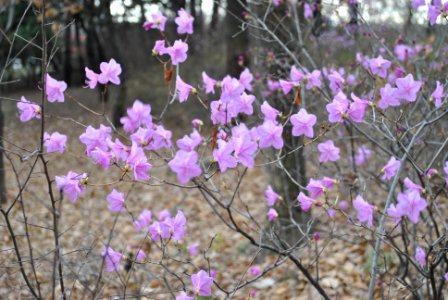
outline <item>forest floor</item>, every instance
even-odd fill
[[[174,213],[179,209],[186,213],[188,232],[186,238],[177,247],[183,256],[189,258],[187,249],[192,243],[199,243],[200,254],[190,258],[192,262],[186,265],[171,264],[173,271],[180,274],[188,288],[190,281],[186,275],[209,266],[217,271],[216,281],[224,288],[229,289],[248,278],[247,271],[251,264],[257,264],[263,268],[275,262],[278,257],[261,253],[253,248],[244,237],[226,228],[196,189],[184,189],[171,185],[163,185],[154,180],[148,185],[121,183],[116,188],[129,192],[126,201],[129,213],[124,213],[119,216],[108,211],[106,197],[112,188],[108,183],[116,181],[120,174],[116,169],[104,171],[83,155],[84,145],[80,143],[79,136],[85,129],[81,124],[91,124],[95,127],[106,121],[100,116],[92,116],[72,100],[68,99],[64,104],[50,104],[48,108],[47,127],[49,132],[58,131],[68,136],[67,152],[63,155],[53,154],[47,156],[49,163],[51,177],[67,174],[69,170],[88,173],[90,185],[76,203],[70,203],[65,197],[59,210],[61,215],[59,227],[66,288],[72,299],[88,297],[85,287],[94,288],[101,264],[100,253],[113,229],[112,247],[117,251],[126,252],[141,245],[151,259],[154,247],[148,239],[142,244],[146,234],[136,234],[131,221],[146,207],[156,214],[165,208]],[[361,299],[365,297],[369,278],[367,264],[372,237],[365,235],[365,231],[355,232],[347,226],[347,218],[338,214],[332,219],[326,217],[324,223],[317,223],[315,230],[320,232],[322,239],[303,247],[297,254],[333,299]],[[26,211],[33,253],[37,261],[36,271],[43,287],[50,285],[53,242],[52,223],[50,202],[42,172],[42,167],[38,164],[23,194],[23,198],[12,212],[11,219],[19,245],[25,249],[24,225],[21,207]],[[5,139],[6,148],[13,151],[7,154],[6,166],[8,199],[14,199],[18,193],[17,182],[9,158],[14,164],[19,179],[22,183],[34,159],[32,154],[24,161],[27,152],[18,148],[33,150],[38,148],[40,129],[36,120],[23,124],[19,122],[14,102],[4,102],[3,108],[6,114]],[[290,263],[285,263],[276,269],[267,273],[264,278],[236,292],[233,299],[319,299],[318,294],[299,271]],[[0,299],[15,299],[28,296],[24,286],[10,238],[3,217],[0,221]],[[267,211],[263,194],[268,184],[265,167],[259,167],[248,171],[240,190],[238,201],[240,207],[247,207],[260,224],[267,224],[265,215]],[[127,295],[131,296],[138,292],[147,295],[147,299],[169,299],[169,295],[159,293],[166,292],[162,274],[173,280],[166,271],[157,266],[149,265],[136,265],[129,278]],[[171,107],[165,119],[164,127],[173,131],[173,140],[191,132],[191,118],[201,117],[195,103],[187,110],[178,103]],[[102,298],[123,296],[123,282],[128,275],[122,267],[121,272],[104,274],[102,281]],[[96,111],[102,110],[97,93],[81,88],[70,88],[69,93],[85,105]],[[230,191],[233,184],[232,180],[241,168],[217,179],[217,188]],[[164,166],[155,164],[151,173],[153,177],[177,181]],[[28,99],[39,102],[39,91],[27,91],[19,93],[11,93],[6,96],[17,101],[22,94]],[[153,99],[141,99],[153,105],[155,113],[160,112],[163,103],[153,103]],[[216,300],[224,295],[214,287]],[[25,263],[26,273],[31,274],[30,263]],[[24,260],[29,260],[28,252],[24,251],[22,255]],[[22,153],[22,162],[12,152]],[[310,260],[317,252],[319,261]],[[257,291],[256,296],[248,296],[251,290]],[[112,90],[111,99],[115,100],[116,90]],[[241,224],[250,230],[252,224]]]

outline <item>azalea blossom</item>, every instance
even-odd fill
[[[107,63],[108,62],[103,62],[100,64],[100,68],[101,72],[98,77],[98,82],[102,84],[106,84],[109,82],[114,83],[112,84],[119,85],[121,82],[119,76],[122,72],[122,70],[121,65],[117,63],[114,59],[112,59]]]
[[[66,145],[67,140],[67,136],[59,133],[60,132],[55,132],[49,135],[46,131],[44,134],[44,145],[46,148],[47,153],[57,152],[62,154],[64,152]]]
[[[171,237],[175,240],[178,241],[182,240],[185,235],[186,231],[186,219],[182,211],[178,211],[175,217],[174,218],[168,217],[161,222],[162,233],[163,232],[168,232]]]
[[[130,167],[133,172],[135,180],[139,181],[144,180],[148,180],[150,177],[148,173],[152,168],[152,166],[149,162],[142,148],[137,145],[138,144],[132,143],[131,150],[127,159],[126,164]]]
[[[322,181],[311,178],[306,188],[310,194],[313,199],[315,199],[322,195],[326,190],[325,186],[323,185]]]
[[[427,206],[426,200],[420,196],[419,192],[411,191],[412,192],[399,193],[397,199],[398,199],[397,210],[402,216],[407,216],[412,223],[417,224],[419,220],[420,214]]]
[[[177,33],[180,34],[193,34],[193,26],[194,18],[189,14],[182,8],[177,12],[178,16],[175,18],[175,22],[177,25]]]
[[[346,95],[341,91],[334,97],[334,98],[332,102],[326,105],[326,109],[329,114],[328,118],[329,122],[334,123],[342,122],[344,118],[345,117],[350,104],[350,102]]]
[[[371,227],[373,226],[373,220],[374,206],[370,204],[366,201],[359,195],[358,195],[353,202],[353,207],[355,208],[357,212],[357,216],[358,220],[362,223],[366,222],[368,226]]]
[[[395,157],[391,157],[387,164],[386,164],[382,170],[383,174],[384,173],[382,177],[383,180],[390,180],[396,173],[400,166],[400,161],[396,160]]]
[[[109,210],[112,212],[120,212],[124,210],[124,203],[125,199],[124,197],[124,193],[119,192],[114,189],[113,189],[111,193],[107,196],[107,200],[109,204]]]
[[[325,162],[330,161],[334,162],[339,160],[340,158],[340,149],[333,144],[335,143],[331,140],[326,141],[326,142],[318,144],[318,149],[320,153],[319,161],[322,163]]]
[[[302,192],[300,192],[297,198],[298,201],[302,210],[306,212],[308,212],[311,208],[314,203],[314,199],[311,198],[307,196]]]
[[[278,218],[278,214],[276,210],[272,208],[270,208],[267,213],[267,217],[269,222],[273,222],[274,221]]]
[[[158,11],[159,12],[153,13],[151,15],[151,20],[149,21],[144,22],[143,27],[146,30],[153,29],[157,29],[163,32],[165,29],[165,27],[167,19],[162,13]]]
[[[39,119],[41,118],[41,109],[39,105],[31,102],[27,100],[24,96],[22,96],[20,102],[17,102],[17,107],[19,110],[20,115],[19,117],[21,122],[26,122],[34,118]]]
[[[146,209],[145,208],[133,223],[133,225],[136,231],[139,232],[144,228],[147,227],[152,218],[152,214],[150,210]]]
[[[187,43],[186,43],[181,40],[176,40],[173,45],[173,46],[166,48],[166,53],[170,55],[171,59],[172,65],[177,65],[187,60],[187,53],[189,48]]]
[[[80,174],[76,173],[70,170],[66,176],[55,176],[55,180],[58,190],[64,192],[69,198],[70,202],[75,203],[79,195],[85,192],[84,180],[88,177],[86,173]]]
[[[213,283],[213,278],[208,275],[204,270],[201,270],[197,273],[192,275],[191,278],[194,294],[197,296],[211,296],[211,287]]]
[[[218,81],[208,76],[206,72],[202,72],[202,77],[205,90],[206,93],[209,94],[213,94],[215,93],[215,89],[214,88]]]
[[[50,102],[64,102],[65,98],[64,97],[64,92],[67,88],[67,84],[63,81],[58,81],[50,76],[49,74],[46,74],[46,90],[47,100]]]
[[[431,99],[434,100],[434,103],[437,108],[441,106],[442,104],[442,99],[445,95],[444,94],[444,90],[442,85],[441,85],[439,81],[436,81],[436,88],[431,95]]]
[[[179,150],[176,154],[174,158],[168,163],[168,165],[172,171],[176,173],[178,179],[182,184],[186,184],[191,178],[198,176],[203,172],[197,163],[198,159],[198,155],[195,151],[187,152],[183,150]]]
[[[122,254],[113,250],[111,247],[105,246],[103,251],[100,255],[104,258],[104,262],[106,266],[106,268],[108,272],[112,272],[116,271],[116,272],[120,271],[120,263],[122,258]]]
[[[185,291],[181,291],[179,294],[179,295],[176,296],[175,300],[194,300],[194,297],[192,297],[188,296],[188,295]]]
[[[87,78],[85,82],[90,89],[94,89],[97,85],[98,84],[98,80],[99,74],[98,74],[91,70],[87,67],[85,67],[86,78]]]
[[[395,96],[397,89],[392,87],[390,84],[386,84],[383,88],[380,89],[380,99],[378,103],[379,107],[384,110],[390,106],[399,106],[400,102],[396,95]]]
[[[279,201],[280,196],[272,189],[271,185],[269,185],[264,194],[266,199],[266,204],[270,207],[274,206],[277,201],[278,199]]]
[[[181,103],[186,102],[191,92],[193,91],[193,87],[182,80],[180,76],[177,76],[176,83],[176,89],[178,93],[179,101]]]
[[[419,81],[415,81],[412,74],[410,74],[406,76],[407,77],[397,79],[396,81],[397,89],[394,95],[398,98],[404,100],[408,102],[415,102],[417,97],[417,93],[418,93],[421,87],[421,82]]]
[[[313,126],[316,124],[317,118],[316,116],[312,114],[308,114],[306,110],[302,108],[297,114],[292,115],[290,119],[293,126],[292,133],[293,136],[299,136],[304,135],[309,138],[313,138],[314,136]]]
[[[427,262],[426,261],[426,254],[424,250],[421,247],[417,247],[416,249],[415,258],[418,263],[423,267],[425,266]]]
[[[271,121],[267,120],[260,126],[258,128],[258,134],[260,139],[259,142],[259,147],[262,148],[274,147],[275,149],[280,150],[283,146],[283,140],[282,136],[283,128],[281,125],[276,125]]]

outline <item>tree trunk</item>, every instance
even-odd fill
[[[5,203],[6,203],[7,199],[5,181],[5,172],[4,165],[3,152],[4,147],[3,140],[4,139],[0,138],[0,206]],[[4,115],[2,109],[2,103],[0,100],[0,136],[4,137]]]
[[[241,19],[245,10],[243,6],[237,1],[227,1],[227,11],[225,19],[226,28],[227,66],[227,74],[236,77],[244,70],[244,67],[250,65],[246,54],[249,44],[249,36],[247,30],[242,31],[240,18]],[[242,3],[246,4],[246,0],[243,0]]]
[[[67,27],[66,26],[65,33],[65,41],[64,62],[64,81],[70,86],[72,82],[72,74],[71,53],[71,26],[67,25],[71,22],[71,15],[69,11],[67,11],[66,14],[66,20],[65,24]]]
[[[217,23],[218,25],[219,17],[219,12],[220,0],[215,0],[213,3],[213,8],[211,20],[210,27],[212,30],[216,29]]]

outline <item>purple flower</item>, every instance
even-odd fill
[[[307,3],[305,3],[304,6],[304,18],[307,19],[311,19],[313,16],[313,10],[311,6]]]
[[[404,180],[404,184],[408,192],[416,192],[420,194],[423,190],[422,186],[419,185],[414,183],[414,182],[407,177]]]
[[[403,193],[399,193],[397,198],[398,200],[397,209],[401,214],[403,216],[407,216],[413,224],[417,224],[419,220],[420,213],[427,207],[427,203],[425,199],[421,197],[418,192],[413,191],[411,192]]]
[[[221,172],[225,172],[228,168],[235,168],[237,165],[237,161],[233,155],[231,154],[234,150],[232,142],[226,142],[223,140],[219,140],[217,141],[218,147],[213,152],[213,157],[214,159],[218,164]]]
[[[401,220],[402,214],[397,208],[394,204],[391,204],[387,210],[388,217],[392,219],[395,223],[396,224],[398,224]]]
[[[425,0],[412,0],[412,7],[413,9],[417,9],[421,6],[425,5],[425,3],[426,5]]]
[[[177,76],[176,83],[176,89],[178,93],[179,101],[181,103],[186,102],[190,93],[191,91],[192,93],[193,87],[192,86],[186,83],[182,80],[180,76]]]
[[[64,192],[69,198],[72,203],[76,202],[78,195],[79,195],[85,192],[85,187],[83,186],[84,182],[87,177],[87,173],[79,174],[71,171],[70,170],[66,176],[55,176],[55,180],[58,190]]]
[[[297,83],[304,79],[305,75],[301,70],[297,69],[298,68],[294,65],[293,65],[290,70],[290,78],[293,83]]]
[[[213,94],[215,93],[215,89],[214,88],[218,81],[210,77],[205,73],[207,72],[202,72],[202,76],[204,87],[206,91],[204,91],[208,94]]]
[[[178,179],[182,184],[186,184],[191,178],[198,176],[203,172],[197,163],[198,159],[198,155],[195,151],[188,152],[183,150],[179,150],[176,154],[174,158],[168,163],[168,165],[172,171],[176,173]]]
[[[271,207],[275,205],[276,201],[281,197],[272,189],[271,185],[269,185],[266,190],[264,194],[265,198],[266,198],[266,202],[267,206]]]
[[[96,129],[89,125],[87,128],[85,133],[81,134],[79,138],[82,143],[86,145],[86,152],[87,156],[90,156],[91,152],[97,148],[107,152],[108,148],[107,141],[111,139],[111,135],[112,129],[108,127],[101,124],[99,129]]]
[[[321,86],[321,82],[320,78],[321,74],[321,71],[317,70],[314,70],[310,73],[305,74],[306,89],[309,90],[315,87],[319,87]]]
[[[390,84],[386,84],[385,87],[381,88],[380,91],[380,96],[381,96],[379,101],[378,104],[379,107],[384,110],[390,106],[397,106],[401,105],[399,99],[395,95],[397,90],[396,88],[392,88]]]
[[[396,160],[395,157],[391,157],[387,164],[386,164],[382,170],[383,174],[384,173],[382,177],[383,180],[389,180],[393,177],[400,166],[400,161]]]
[[[109,204],[109,210],[112,212],[122,212],[124,209],[124,200],[125,202],[124,193],[117,192],[114,188],[111,193],[107,196],[107,200]]]
[[[181,40],[176,40],[173,45],[174,46],[166,48],[167,53],[170,55],[171,59],[172,65],[177,65],[187,60],[187,52],[189,48],[187,43],[186,43]]]
[[[223,103],[228,104],[233,101],[238,100],[241,94],[245,91],[245,87],[242,85],[238,79],[230,77],[231,76],[227,76],[221,81],[222,91],[221,97],[220,99]]]
[[[309,138],[313,138],[314,134],[313,127],[316,124],[317,118],[316,116],[312,114],[308,114],[306,110],[302,108],[297,114],[292,115],[290,119],[293,126],[292,133],[293,136],[299,136],[304,135]]]
[[[248,68],[245,68],[243,72],[240,74],[239,81],[242,86],[247,90],[250,91],[252,91],[252,87],[251,82],[252,82],[254,77]]]
[[[441,0],[435,0],[433,3],[428,5],[428,17],[431,25],[435,25],[437,21],[437,19],[441,14],[446,15],[448,12],[448,3],[444,3],[443,5]]]
[[[47,153],[58,152],[62,154],[64,151],[66,146],[67,136],[65,135],[60,134],[59,132],[55,132],[51,134],[51,135],[46,132],[44,134],[44,145],[46,148]]]
[[[87,67],[85,67],[85,71],[86,75],[87,78],[85,82],[90,89],[94,89],[98,83],[98,78],[99,74],[96,73],[91,70]]]
[[[257,131],[259,136],[259,148],[267,148],[271,146],[278,150],[282,149],[284,143],[282,137],[283,127],[280,125],[275,125],[272,121],[268,120],[261,125],[257,127]]]
[[[346,82],[345,80],[340,73],[336,71],[332,71],[332,73],[328,75],[328,78],[330,82],[330,88],[334,94],[335,93],[342,92],[343,89]]]
[[[117,63],[114,59],[112,59],[107,63],[108,62],[103,62],[100,64],[100,68],[101,72],[98,77],[98,82],[102,84],[106,84],[110,82],[116,85],[119,85],[121,81],[120,80],[119,76],[122,72],[122,70],[121,65]]]
[[[163,221],[169,217],[171,217],[171,213],[166,209],[165,209],[161,211],[160,211],[157,216],[160,221]]]
[[[154,56],[159,55],[169,54],[168,53],[168,48],[165,47],[165,40],[157,40],[155,43],[154,48],[153,46],[152,52]]]
[[[264,119],[267,120],[271,121],[276,124],[276,119],[279,114],[279,111],[271,106],[270,106],[268,102],[264,101],[261,106],[261,110],[264,116]]]
[[[255,266],[251,266],[248,271],[248,275],[253,278],[259,276],[261,273],[261,268],[257,265],[253,265]]]
[[[194,18],[190,15],[182,8],[177,12],[178,16],[178,17],[175,18],[175,22],[177,25],[177,33],[180,34],[193,34],[193,26]]]
[[[200,244],[197,242],[190,244],[188,248],[189,255],[192,257],[197,256],[199,254],[199,250],[198,248]]]
[[[168,227],[166,226],[162,226],[162,223],[160,222],[155,221],[153,224],[148,227],[148,231],[150,235],[152,240],[157,241],[162,239],[166,239],[170,237],[170,235],[168,231]]]
[[[349,109],[348,114],[351,120],[358,123],[363,121],[365,113],[366,110],[370,103],[366,100],[358,98],[353,92],[351,96],[354,101],[355,102],[352,102]]]
[[[311,198],[307,196],[302,192],[300,192],[297,198],[298,201],[302,210],[306,212],[308,212],[311,208],[314,203],[314,200]]]
[[[333,161],[334,162],[339,160],[340,158],[340,149],[334,145],[333,141],[332,140],[328,140],[328,141],[318,144],[318,149],[320,153],[319,161],[322,163],[325,162],[329,161]]]
[[[31,102],[27,100],[24,96],[22,96],[20,102],[17,103],[17,108],[19,109],[20,113],[20,121],[22,122],[26,122],[34,118],[40,119],[41,117],[41,109],[39,105]]]
[[[372,152],[367,146],[363,145],[357,149],[357,152],[355,156],[355,163],[357,166],[361,166],[364,165],[367,160],[372,156]]]
[[[119,121],[123,124],[123,128],[127,133],[131,133],[141,126],[144,126],[151,129],[152,125],[151,106],[148,104],[144,104],[138,99],[134,102],[132,107],[127,109],[127,117],[122,117]]]
[[[50,102],[64,102],[64,92],[67,88],[67,84],[63,81],[58,81],[53,78],[48,74],[46,74],[46,90],[47,100]]]
[[[397,79],[396,81],[397,89],[395,93],[395,97],[402,99],[408,102],[415,102],[417,97],[417,93],[418,93],[421,87],[421,82],[419,81],[415,81],[412,74],[410,74],[406,76],[407,77]]]
[[[157,29],[163,32],[165,29],[165,27],[167,19],[161,12],[158,12],[151,14],[151,20],[146,22],[144,22],[143,27],[146,30],[153,29]]]
[[[137,145],[138,144],[133,143],[128,157],[126,161],[127,165],[133,170],[134,175],[134,179],[138,181],[143,180],[147,180],[151,177],[147,174],[151,170],[152,166],[151,164],[147,162],[147,158],[142,148]]]
[[[284,94],[287,95],[292,89],[295,85],[295,83],[290,81],[281,80],[280,79],[279,84]]]
[[[276,210],[272,208],[270,208],[267,213],[267,217],[269,222],[273,222],[274,221],[278,218],[278,214]]]
[[[119,271],[120,269],[120,263],[122,256],[122,254],[113,250],[111,247],[105,246],[103,251],[101,255],[104,259],[105,264],[108,272]]]
[[[437,108],[441,106],[442,104],[442,99],[444,96],[444,91],[443,87],[438,80],[437,82],[436,80],[436,88],[431,95],[431,99],[434,100],[434,103]]]
[[[156,125],[154,131],[152,131],[152,139],[151,141],[145,149],[152,150],[157,150],[163,148],[170,148],[172,145],[171,141],[172,133],[171,131],[167,130],[161,125]]]
[[[346,95],[341,91],[334,97],[334,98],[332,102],[326,105],[327,112],[329,113],[329,122],[334,123],[342,122],[350,105],[350,102]]]
[[[185,236],[186,228],[185,229],[186,219],[182,211],[178,211],[175,217],[174,218],[168,217],[161,223],[162,232],[168,232],[169,236],[173,237],[174,240],[179,241]]]
[[[238,112],[239,113],[243,113],[247,115],[252,115],[253,113],[253,105],[252,105],[255,100],[255,96],[253,95],[249,95],[244,92],[239,98],[237,101],[234,101],[235,106],[236,104],[236,109]]]
[[[112,153],[107,151],[105,151],[97,147],[92,151],[90,153],[90,157],[92,157],[95,162],[103,167],[103,169],[107,170],[109,168],[111,160],[112,160]]]
[[[322,181],[313,179],[311,178],[306,188],[310,194],[313,199],[315,199],[322,195],[326,189],[324,185],[323,186]]]
[[[196,129],[194,129],[192,133],[189,135],[185,135],[183,138],[176,141],[176,145],[177,145],[179,149],[184,150],[188,152],[190,151],[194,151],[197,146],[200,145],[203,139],[202,137]]]
[[[416,250],[415,258],[418,263],[423,267],[426,265],[426,254],[424,250],[420,247],[417,247]]]
[[[141,249],[139,249],[136,254],[135,259],[136,257],[136,261],[141,262],[143,262],[145,260],[146,256],[145,252]]]
[[[373,75],[377,75],[383,78],[387,78],[387,71],[390,67],[391,66],[391,62],[387,60],[385,60],[381,55],[376,58],[372,59],[369,61],[370,69]]]
[[[369,227],[373,227],[373,220],[374,206],[370,204],[366,201],[359,195],[358,195],[353,202],[353,206],[357,211],[357,217],[358,219],[361,223],[366,222]]]
[[[152,218],[152,214],[150,210],[146,209],[144,209],[140,215],[138,217],[133,223],[133,225],[136,231],[139,232],[144,228],[147,227]]]
[[[185,291],[181,291],[178,296],[177,295],[175,300],[194,300],[194,297],[192,297],[188,296],[188,295]]]
[[[396,45],[394,51],[400,61],[405,61],[406,59],[410,59],[414,54],[414,50],[409,46],[408,45],[398,44],[400,45]]]
[[[211,286],[213,283],[213,278],[208,275],[204,270],[201,270],[197,273],[192,275],[191,278],[194,292],[195,296],[211,296]]]

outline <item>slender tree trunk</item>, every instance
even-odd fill
[[[65,31],[65,41],[64,62],[64,79],[66,83],[70,86],[72,82],[72,75],[71,50],[71,26],[68,26]],[[71,22],[71,18],[72,18],[71,14],[67,10],[66,15],[66,23],[65,21],[66,26]]]
[[[221,1],[219,0],[214,0],[213,4],[213,8],[211,20],[210,27],[213,30],[215,30],[219,20],[219,8]]]
[[[4,149],[3,139],[1,137],[0,140],[0,206],[5,203],[6,203],[7,199],[6,191],[5,178],[5,174],[4,161],[3,157]],[[2,109],[2,101],[0,101],[0,136],[3,137],[4,135],[4,115]]]
[[[249,61],[246,52],[249,46],[249,36],[247,30],[242,31],[241,26],[241,21],[245,8],[237,1],[227,1],[227,11],[225,19],[226,36],[227,58],[227,74],[236,77],[243,71],[245,66],[249,65]],[[242,0],[243,4],[247,5],[246,0]]]

